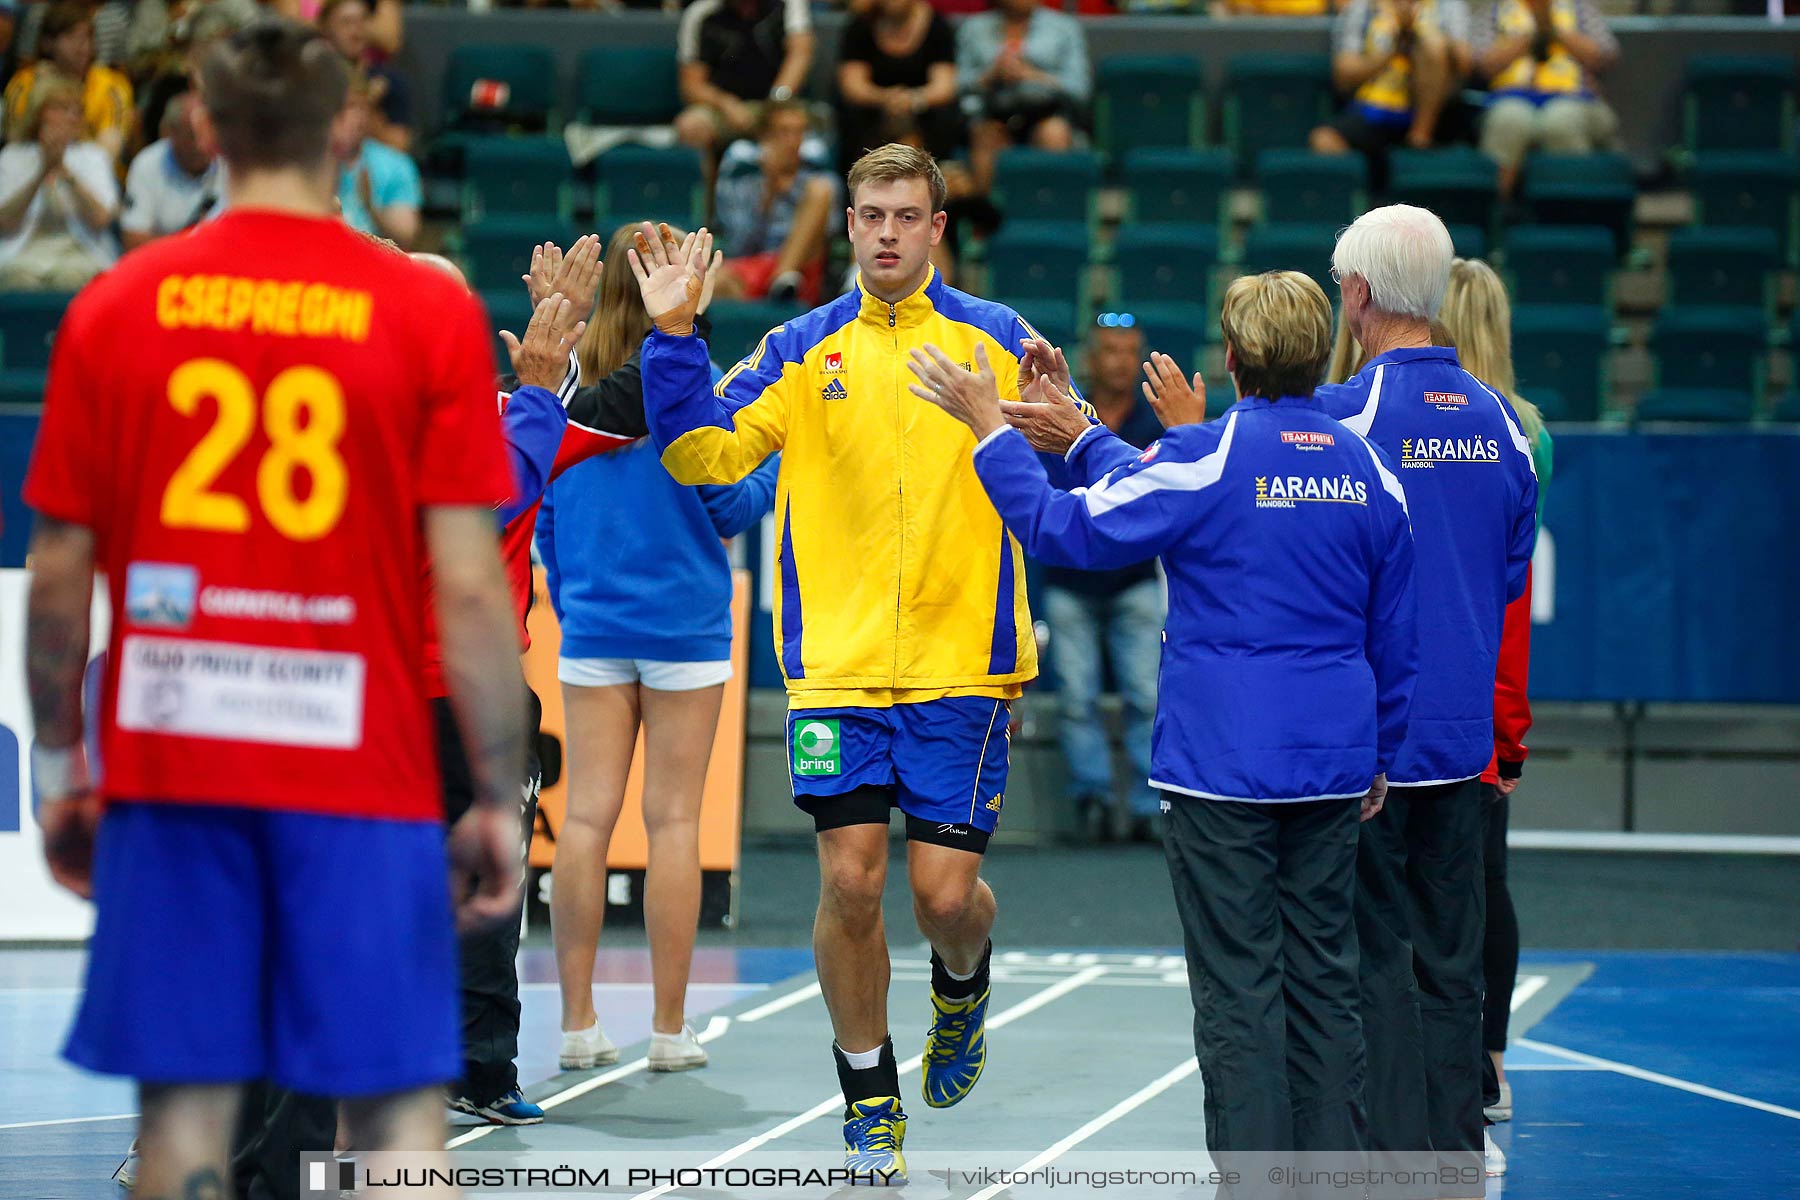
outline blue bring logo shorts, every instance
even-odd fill
[[[789,765],[796,804],[814,816],[820,829],[855,823],[886,822],[885,809],[850,819],[832,819],[829,800],[866,788],[886,788],[909,821],[909,837],[920,826],[963,828],[976,834],[968,848],[980,851],[996,827],[1003,804],[1009,765],[1009,702],[998,698],[954,697],[882,708],[850,707],[789,711],[787,718]]]
[[[164,1084],[230,1083],[266,1078],[291,1090],[334,1098],[373,1095],[447,1083],[461,1076],[457,957],[443,828],[439,823],[353,818],[208,805],[115,802],[107,808],[97,836],[94,883],[97,914],[82,1004],[64,1054],[71,1062],[96,1071]]]

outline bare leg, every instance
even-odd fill
[[[991,120],[979,120],[970,127],[970,161],[975,195],[986,195],[991,191],[997,154],[1012,144],[1004,124]]]
[[[978,876],[981,854],[916,841],[908,843],[908,862],[915,914],[919,927],[947,968],[956,975],[965,975],[979,967],[995,918],[996,902],[990,887]]]
[[[135,1195],[146,1200],[226,1200],[231,1195],[229,1161],[233,1132],[242,1101],[242,1088],[237,1085],[156,1085],[140,1083],[139,1157]]]
[[[814,930],[814,952],[824,1001],[831,1015],[838,1047],[855,1054],[880,1047],[887,1037],[887,998],[890,970],[881,905],[887,865],[887,828],[869,823],[830,830],[818,834],[821,876],[821,899]]]
[[[562,997],[562,1030],[585,1030],[596,1022],[591,982],[605,905],[605,866],[609,842],[621,809],[639,721],[638,685],[633,684],[593,688],[564,685],[568,763],[567,813],[556,842],[551,903],[552,931]]]
[[[643,802],[648,848],[644,910],[654,978],[653,1032],[679,1033],[684,1024],[684,1008],[701,901],[699,821],[706,775],[724,691],[723,684],[690,691],[640,690],[646,753]]]
[[[1437,123],[1454,83],[1448,43],[1440,36],[1419,38],[1412,56],[1414,75],[1414,116],[1406,138],[1407,144],[1415,148],[1428,148],[1435,140]]]
[[[363,1157],[362,1165],[379,1178],[402,1166],[388,1156],[406,1154],[405,1167],[409,1170],[448,1169],[451,1160],[444,1146],[447,1136],[444,1118],[444,1103],[441,1088],[428,1088],[411,1091],[344,1100],[342,1118],[348,1127],[350,1142]],[[411,1200],[456,1200],[461,1191],[450,1186],[430,1186],[409,1189],[406,1193]]]
[[[1037,148],[1053,151],[1070,151],[1074,145],[1074,127],[1065,117],[1053,116],[1040,121],[1031,133],[1032,144]]]
[[[1351,147],[1342,135],[1335,127],[1325,125],[1314,128],[1309,135],[1309,146],[1314,153],[1325,155],[1342,155],[1350,153]]]

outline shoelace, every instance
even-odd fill
[[[970,1009],[959,1012],[947,1013],[940,1010],[939,1021],[933,1028],[931,1042],[926,1054],[927,1061],[934,1065],[944,1065],[955,1057],[961,1042],[966,1038],[969,1027],[976,1013]]]
[[[884,1113],[857,1119],[849,1123],[847,1140],[857,1143],[860,1152],[894,1152],[898,1150],[891,1117]]]

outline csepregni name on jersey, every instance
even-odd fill
[[[1367,484],[1346,474],[1339,476],[1255,476],[1255,503],[1257,508],[1295,508],[1298,504],[1311,502],[1367,504]]]
[[[1402,438],[1401,468],[1406,469],[1431,468],[1441,463],[1498,463],[1501,457],[1497,439],[1478,437],[1446,438]]]

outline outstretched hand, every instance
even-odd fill
[[[984,438],[997,429],[1004,427],[997,377],[990,364],[984,347],[977,344],[974,354],[973,370],[965,370],[934,344],[913,350],[908,365],[921,382],[908,386],[915,395],[935,405],[970,428],[978,439]]]
[[[1021,357],[1019,380],[1019,388],[1022,395],[1040,378],[1048,379],[1066,395],[1074,391],[1070,369],[1063,351],[1042,337],[1021,338],[1020,344],[1024,352]]]
[[[574,304],[560,293],[552,293],[536,306],[522,340],[506,329],[499,332],[507,350],[515,373],[521,385],[538,386],[555,393],[567,373],[569,357],[586,326]]]
[[[1031,389],[1021,388],[1022,395],[1029,391],[1040,399],[1015,402],[1002,401],[1000,406],[1006,423],[1023,432],[1034,451],[1067,455],[1075,441],[1092,425],[1089,419],[1056,382],[1045,376],[1039,378]]]
[[[638,281],[646,311],[660,332],[676,336],[691,335],[712,254],[712,235],[704,228],[691,232],[678,243],[666,222],[654,227],[646,221],[635,237],[636,247],[628,251],[628,259]]]
[[[1171,356],[1153,352],[1149,361],[1141,365],[1147,380],[1142,386],[1144,394],[1152,409],[1166,429],[1180,425],[1204,423],[1207,419],[1205,384],[1199,371],[1193,374],[1191,386]]]

